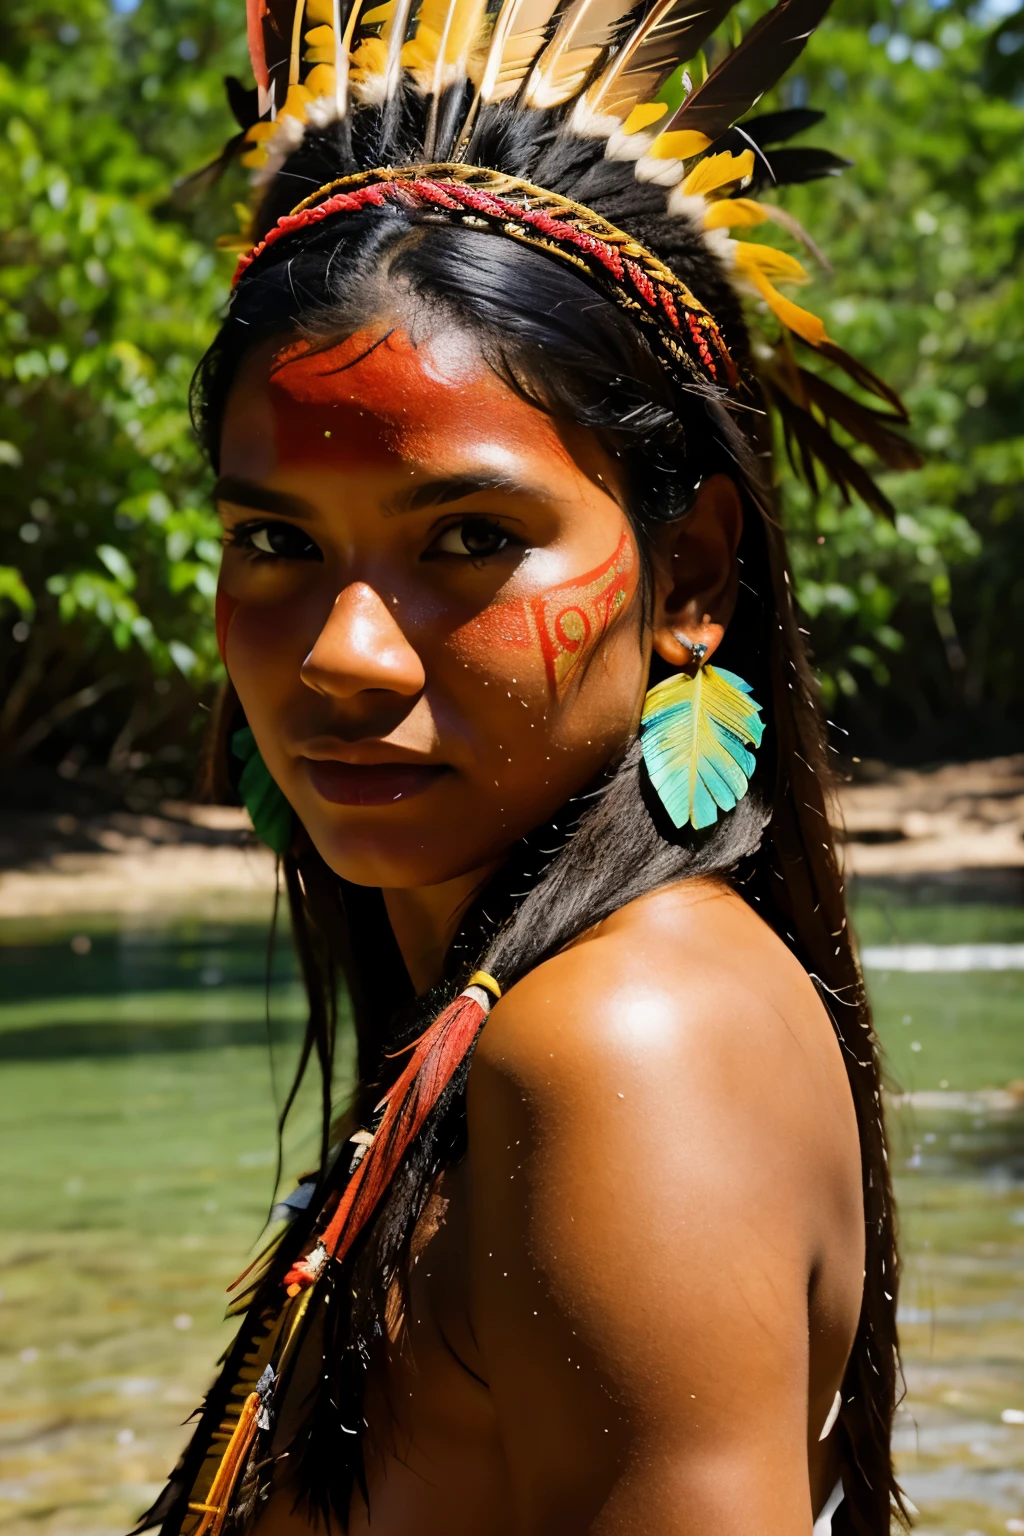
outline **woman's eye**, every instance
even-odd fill
[[[441,532],[430,547],[430,554],[441,553],[477,559],[484,559],[499,553],[517,541],[499,524],[489,519],[480,517],[470,517],[452,525]]]
[[[260,522],[240,525],[231,531],[230,544],[241,548],[255,558],[267,558],[295,560],[322,560],[322,553],[316,544],[300,529],[293,525],[281,522]]]

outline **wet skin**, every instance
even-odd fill
[[[426,1536],[468,1533],[807,1532],[836,1474],[833,1443],[816,1441],[840,1379],[859,1313],[863,1251],[857,1132],[839,1049],[811,984],[789,954],[739,899],[711,882],[693,882],[633,903],[520,983],[493,1011],[469,1077],[469,1154],[443,1181],[439,1223],[414,1272],[409,1317],[392,1342],[390,1429],[379,1380],[368,1391],[371,1520],[357,1497],[351,1530]],[[252,355],[231,395],[223,435],[219,503],[227,537],[217,616],[222,653],[264,758],[328,865],[350,880],[380,886],[410,974],[420,988],[433,980],[461,910],[513,843],[591,779],[635,733],[653,648],[678,668],[696,640],[715,650],[734,607],[740,510],[734,487],[720,476],[704,485],[694,512],[655,547],[649,607],[615,462],[584,432],[562,427],[511,393],[458,334],[418,335],[391,317],[324,354],[278,343]],[[283,1489],[259,1524],[261,1536],[304,1529]]]

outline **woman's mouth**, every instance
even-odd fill
[[[338,761],[304,758],[303,762],[314,789],[322,798],[332,803],[361,806],[380,806],[410,798],[425,791],[442,775],[450,770],[444,765],[421,765],[401,763],[385,763],[370,765],[356,765]]]

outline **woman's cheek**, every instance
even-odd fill
[[[226,665],[227,642],[231,624],[239,603],[239,599],[231,595],[219,584],[216,592],[215,609],[215,629],[217,646],[221,661]]]
[[[502,601],[500,597],[451,636],[451,644],[475,670],[513,680],[516,662],[522,672],[544,677],[548,699],[560,704],[574,682],[581,682],[587,663],[609,630],[629,606],[638,583],[638,561],[632,534],[625,530],[613,553],[603,563],[579,576],[519,599]]]

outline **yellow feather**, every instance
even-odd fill
[[[808,281],[808,274],[800,262],[789,254],[769,245],[737,242],[733,246],[734,259],[737,269],[747,276],[753,271],[775,279],[802,283]]]
[[[332,26],[324,24],[315,27],[305,33],[304,40],[307,46],[312,48],[321,47],[334,47],[334,30]]]
[[[386,67],[388,56],[388,46],[381,37],[366,38],[352,55],[351,64],[353,82],[360,85],[366,76],[381,74]]]
[[[306,111],[313,98],[311,92],[302,84],[291,84],[288,89],[286,99],[284,104],[278,113],[278,117],[289,116],[295,117],[304,123],[306,119]]]
[[[337,82],[337,74],[333,64],[325,63],[318,63],[308,74],[304,83],[314,98],[321,98],[335,95]]]
[[[752,265],[742,269],[742,274],[760,295],[783,325],[814,347],[829,340],[824,324],[817,316],[795,304],[778,291],[759,267]]]
[[[401,52],[405,41],[412,0],[386,0],[361,12],[359,26],[351,47],[351,67],[354,85],[362,102],[381,105],[392,99],[398,89],[401,73]]]
[[[681,188],[683,195],[702,195],[746,178],[752,174],[754,165],[754,155],[752,150],[746,150],[738,156],[725,152],[707,157],[699,162],[684,180]]]
[[[334,14],[333,0],[307,0],[305,12],[306,22],[313,24],[321,23],[328,24],[333,24]]]
[[[647,152],[651,158],[669,160],[687,160],[707,149],[711,141],[703,134],[693,129],[662,133],[655,139]]]
[[[485,13],[486,0],[455,0],[454,5],[447,0],[424,0],[414,36],[402,48],[402,66],[409,70],[422,90],[436,95],[462,73],[472,43],[476,37]]]
[[[629,135],[647,128],[659,120],[669,111],[667,103],[652,102],[634,106],[626,118],[622,126],[622,133]]]
[[[766,210],[754,200],[743,198],[723,198],[710,203],[702,221],[705,230],[739,227],[752,227],[767,221],[770,216]]]

